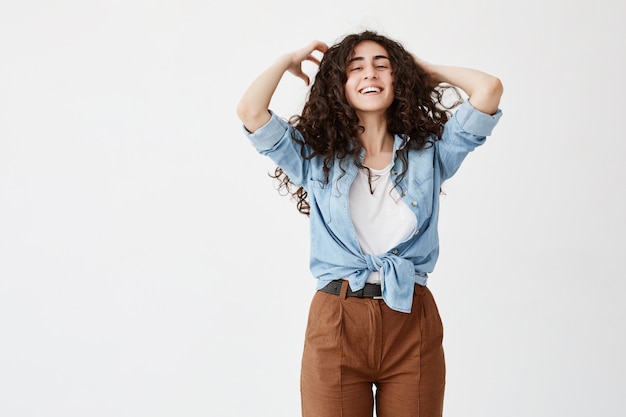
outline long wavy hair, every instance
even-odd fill
[[[331,166],[348,158],[352,159],[356,166],[363,168],[360,158],[362,147],[358,137],[363,130],[355,111],[348,103],[344,90],[347,79],[347,66],[354,53],[355,46],[364,41],[374,41],[386,49],[394,76],[394,101],[387,110],[387,124],[389,133],[400,135],[405,141],[404,146],[397,153],[403,168],[395,180],[397,188],[407,171],[409,149],[419,150],[433,145],[434,141],[441,138],[444,125],[451,115],[451,110],[461,102],[461,97],[455,86],[435,83],[424,70],[416,63],[414,57],[399,43],[371,30],[345,36],[341,41],[330,47],[323,57],[301,114],[292,116],[288,122],[302,134],[303,141],[294,135],[293,140],[300,144],[303,158],[323,157],[324,180],[327,184]],[[281,168],[277,167],[271,176],[279,181],[278,190],[282,195],[291,195],[299,212],[309,216],[310,210],[307,191],[303,187],[295,185]]]

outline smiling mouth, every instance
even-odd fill
[[[382,91],[382,89],[377,87],[366,87],[360,90],[359,89],[359,93],[363,94],[378,93]]]

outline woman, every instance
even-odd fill
[[[473,69],[429,64],[408,53],[399,43],[376,33],[368,31],[347,36],[331,48],[319,41],[280,57],[249,86],[236,109],[250,140],[260,153],[269,156],[277,164],[276,177],[296,198],[299,211],[310,216],[311,248],[310,268],[318,283],[309,313],[301,371],[302,412],[304,417],[370,417],[375,403],[377,417],[442,416],[445,370],[442,342],[443,330],[437,307],[425,283],[439,255],[437,228],[440,184],[454,174],[467,154],[484,142],[502,114],[498,107],[503,88],[497,77]],[[269,110],[271,98],[286,71],[310,83],[301,66],[306,59],[320,66],[301,115],[286,122]],[[469,99],[445,106],[444,92],[463,90]],[[314,55],[322,53],[321,61]]]

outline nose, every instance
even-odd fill
[[[377,78],[377,74],[374,67],[372,66],[368,66],[365,71],[364,74],[364,79],[368,79]]]

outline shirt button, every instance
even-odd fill
[[[407,195],[408,193],[407,189],[406,191],[405,189],[403,192],[403,195]]]
[[[395,249],[393,249],[392,253],[395,255],[399,254],[397,253],[399,252],[397,248]]]
[[[414,235],[417,235],[419,232],[419,230],[416,230],[414,233]]]
[[[394,169],[390,172],[394,175],[398,174],[397,173],[397,170]]]
[[[417,206],[417,201],[413,201],[411,202],[412,206]]]

